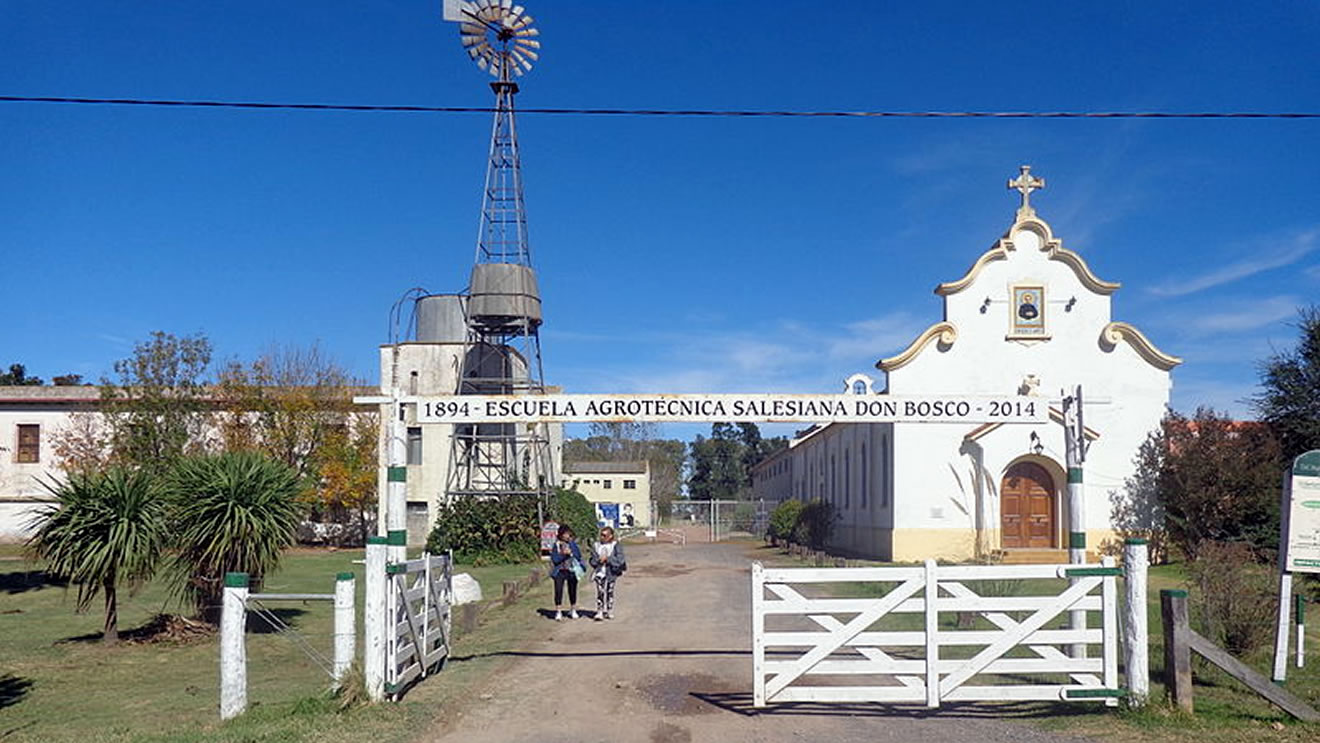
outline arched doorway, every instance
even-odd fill
[[[1054,480],[1043,466],[1032,462],[1020,462],[1008,468],[1001,485],[1001,528],[1003,548],[1056,548],[1057,515]]]

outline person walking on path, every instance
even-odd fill
[[[596,621],[613,618],[616,580],[627,568],[623,546],[616,540],[613,528],[604,526],[599,533],[599,541],[595,546],[590,561],[594,570],[593,577],[597,592],[597,609],[594,617]]]
[[[563,597],[565,586],[567,589],[570,607],[568,617],[574,619],[578,618],[576,607],[577,599],[577,591],[579,579],[585,572],[580,551],[572,528],[566,524],[559,528],[555,544],[550,554],[551,564],[550,575],[554,582],[555,610],[554,620],[563,621]]]

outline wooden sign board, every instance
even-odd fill
[[[754,394],[631,394],[469,395],[406,398],[401,401],[416,404],[418,423],[572,423],[601,421],[672,422],[892,423],[901,422],[982,424],[987,423],[1048,423],[1049,411],[1047,399],[1027,396],[976,397],[949,395],[906,396],[841,394]]]

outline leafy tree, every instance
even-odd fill
[[[294,543],[296,529],[304,513],[298,498],[299,480],[293,469],[258,452],[244,451],[181,458],[166,481],[173,507],[173,527],[177,548],[172,569],[176,593],[192,601],[200,615],[214,621],[220,603],[225,572],[245,572],[258,580],[278,566],[283,550]]]
[[[1320,306],[1313,305],[1299,311],[1299,340],[1296,348],[1274,355],[1258,365],[1263,392],[1251,400],[1261,420],[1272,428],[1281,445],[1281,454],[1286,462],[1307,451],[1320,448]]]
[[[155,480],[145,472],[121,467],[113,467],[102,473],[73,472],[64,483],[45,485],[57,501],[43,508],[38,517],[39,527],[26,544],[30,555],[46,560],[48,573],[67,578],[78,587],[76,608],[84,612],[98,595],[104,596],[105,613],[103,642],[114,643],[118,640],[118,589],[122,584],[134,588],[154,575],[167,534],[167,505]]]
[[[690,445],[691,475],[689,482],[689,495],[695,499],[734,499],[746,495],[751,488],[751,469],[771,453],[788,445],[782,437],[763,439],[755,423],[714,423],[709,440],[699,435]]]
[[[67,374],[65,375],[57,375],[52,378],[52,384],[55,386],[79,386],[83,384],[83,379],[81,374]]]
[[[225,413],[218,418],[222,442],[227,450],[250,449],[260,451],[292,468],[304,484],[304,496],[315,511],[313,515],[343,523],[350,518],[364,524],[364,509],[375,501],[378,413],[357,410],[351,401],[357,380],[322,352],[317,344],[306,348],[275,346],[247,365],[233,361],[220,372],[217,393]]]
[[[595,538],[597,523],[595,508],[582,494],[572,490],[556,489],[553,515],[557,523],[570,525],[583,548]]]
[[[1279,533],[1279,490],[1281,479],[1279,444],[1267,426],[1253,423],[1238,423],[1208,408],[1199,408],[1191,419],[1170,411],[1163,420],[1157,441],[1162,442],[1163,455],[1158,464],[1158,485],[1170,541],[1189,558],[1196,559],[1202,542],[1244,542],[1259,552],[1277,549]]]
[[[22,364],[15,363],[9,366],[9,371],[5,373],[0,373],[0,386],[39,386],[43,384],[43,380],[37,377],[29,377],[26,372],[26,367]]]
[[[212,350],[209,340],[201,334],[181,338],[156,330],[149,340],[136,344],[131,356],[113,364],[119,382],[101,381],[101,395],[113,458],[119,462],[141,467],[151,472],[162,473],[184,455],[203,451],[206,445],[207,403],[205,396],[205,374],[210,362]]]
[[[98,413],[86,411],[74,411],[51,435],[52,450],[65,472],[95,473],[111,465],[112,451],[109,430]]]
[[[1160,476],[1165,466],[1166,450],[1162,429],[1151,433],[1140,447],[1134,461],[1135,468],[1133,474],[1125,480],[1122,490],[1110,492],[1111,509],[1110,520],[1121,539],[1140,538],[1147,540],[1149,560],[1154,564],[1163,564],[1169,560],[1170,535],[1166,523],[1164,503],[1160,490]],[[1113,553],[1121,552],[1122,544],[1105,545],[1106,552]]]

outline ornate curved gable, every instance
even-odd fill
[[[1039,238],[1040,249],[1051,260],[1059,261],[1071,268],[1083,286],[1099,295],[1110,295],[1120,288],[1121,283],[1102,280],[1094,274],[1080,255],[1062,247],[1062,240],[1053,236],[1051,227],[1032,210],[1025,212],[1020,208],[1015,222],[993,247],[979,257],[963,277],[955,281],[940,284],[934,290],[937,295],[947,296],[957,293],[970,286],[985,267],[994,261],[1006,259],[1010,253],[1019,247],[1013,237],[1025,230]]]

